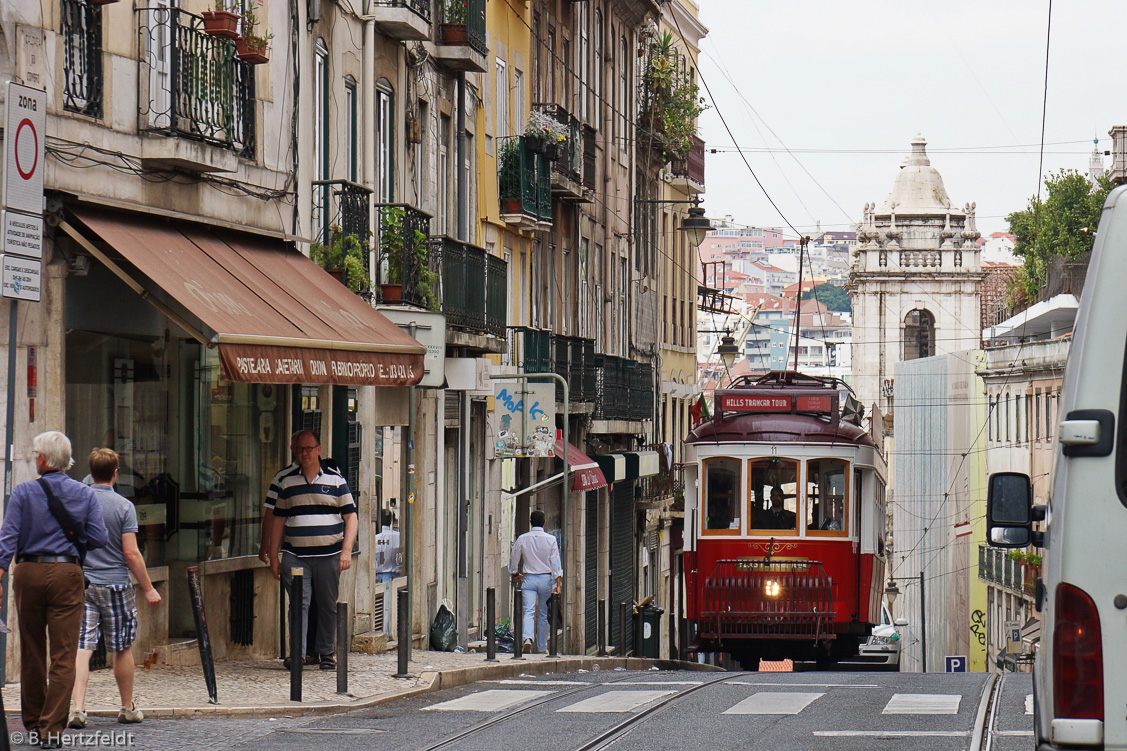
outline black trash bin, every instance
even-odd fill
[[[663,609],[648,604],[636,609],[635,614],[635,644],[636,656],[647,658],[658,659],[660,655],[660,618],[664,613]]]

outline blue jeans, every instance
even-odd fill
[[[522,594],[524,615],[522,637],[530,640],[535,632],[535,642],[537,651],[542,653],[546,651],[548,635],[547,601],[554,589],[554,579],[551,574],[524,574],[522,584]],[[533,630],[534,618],[536,623],[536,631]]]
[[[400,574],[393,572],[383,572],[381,573],[377,573],[375,579],[376,583],[384,583],[389,582],[398,577]]]

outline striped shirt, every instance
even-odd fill
[[[264,504],[266,509],[273,511],[280,491],[280,483],[282,478],[294,471],[299,466],[295,461],[283,468],[276,473],[269,486]]]
[[[274,506],[274,516],[286,519],[282,550],[301,557],[340,555],[343,548],[344,516],[358,512],[344,477],[340,473],[322,466],[321,471],[312,483],[308,482],[300,467],[295,465],[293,469],[277,477],[278,491]]]

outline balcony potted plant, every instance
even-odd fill
[[[386,275],[381,278],[381,298],[385,301],[405,299],[405,289],[409,290],[413,299],[423,303],[428,310],[438,310],[435,288],[437,276],[430,268],[427,247],[427,235],[420,230],[409,226],[406,221],[406,209],[401,206],[380,206],[380,230],[378,248],[381,268],[386,267]]]
[[[530,114],[524,135],[530,150],[534,152],[543,154],[551,161],[555,161],[559,158],[560,148],[567,140],[569,135],[567,127],[562,123],[542,112],[534,111]]]
[[[226,0],[216,0],[213,10],[201,12],[204,25],[204,32],[209,35],[217,37],[235,39],[239,37],[238,28],[240,16],[228,9]]]
[[[244,13],[242,21],[242,35],[235,41],[236,55],[240,60],[252,65],[262,64],[269,60],[268,49],[269,43],[273,36],[270,32],[261,33],[258,28],[258,19],[254,7],[256,3],[260,4],[261,0],[250,0],[244,7]]]
[[[333,225],[330,229],[330,237],[328,245],[313,243],[310,249],[310,258],[332,276],[357,294],[370,287],[366,264],[369,252],[366,246],[356,234],[344,235],[339,225]]]
[[[520,214],[522,210],[521,197],[521,140],[516,138],[508,138],[499,149],[498,189],[501,207],[501,214]]]
[[[463,46],[468,44],[467,27],[467,0],[444,0],[443,22],[439,26],[439,40],[441,44]]]

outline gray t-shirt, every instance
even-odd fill
[[[122,535],[126,533],[138,533],[139,527],[134,504],[107,485],[91,485],[101,505],[109,543],[104,547],[88,551],[85,559],[84,574],[90,583],[98,585],[127,585],[131,583],[130,574],[123,552]]]

